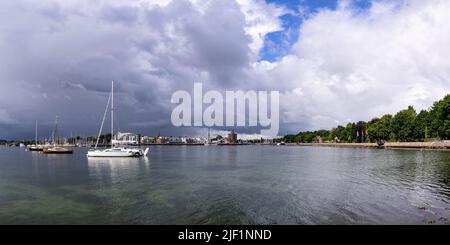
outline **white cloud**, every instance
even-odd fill
[[[373,4],[372,8],[364,12],[355,10],[348,4],[341,4],[336,11],[322,10],[304,22],[300,32],[300,39],[294,46],[294,52],[289,56],[282,59],[271,74],[275,80],[282,81],[287,91],[284,97],[284,110],[286,123],[303,123],[308,128],[313,129],[334,127],[337,120],[344,125],[349,117],[353,120],[367,120],[385,113],[394,113],[411,105],[419,109],[427,108],[450,91],[450,37],[450,1],[431,0],[433,1],[404,1],[395,5],[389,1],[378,1]],[[300,88],[302,93],[298,93]]]
[[[264,0],[236,0],[245,16],[245,28],[246,32],[252,37],[252,41],[250,45],[249,45],[254,54],[257,55],[262,47],[263,47],[265,35],[269,33],[282,30],[281,22],[279,17],[288,11],[280,6],[266,4]]]
[[[278,17],[287,12],[284,8],[266,3],[262,0],[228,0],[126,1],[36,1],[0,1],[0,83],[4,89],[0,90],[1,117],[4,122],[30,122],[29,131],[31,137],[34,119],[51,121],[57,113],[66,126],[79,132],[95,133],[106,102],[110,79],[117,80],[118,121],[124,130],[153,135],[160,129],[173,133],[170,123],[170,94],[178,89],[190,90],[195,81],[204,81],[204,89],[216,89],[220,91],[227,89],[278,90],[282,92],[281,103],[282,133],[308,129],[329,128],[355,120],[368,120],[372,117],[400,110],[411,104],[418,108],[426,108],[450,91],[450,2],[437,0],[375,1],[370,9],[363,11],[354,9],[349,1],[342,1],[337,10],[323,9],[314,14],[308,14],[299,31],[299,39],[290,53],[276,62],[257,61],[266,33],[281,30],[281,23]],[[175,133],[184,134],[183,128]]]

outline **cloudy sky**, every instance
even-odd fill
[[[142,0],[136,1],[84,0],[50,1],[19,0],[0,2],[0,138],[34,138],[34,121],[39,120],[40,136],[50,136],[55,115],[59,116],[60,125],[64,134],[96,135],[108,96],[111,79],[116,81],[116,103],[117,107],[116,128],[152,136],[159,131],[164,135],[196,135],[205,133],[204,129],[171,127],[170,114],[175,105],[170,103],[171,94],[177,90],[192,91],[194,82],[203,82],[204,90],[280,90],[281,121],[280,135],[303,130],[329,128],[352,121],[367,120],[385,113],[393,113],[410,105],[420,109],[427,108],[450,91],[450,1],[444,0],[283,0]],[[251,129],[236,129],[243,133],[252,133]]]

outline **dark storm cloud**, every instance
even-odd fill
[[[49,136],[57,114],[64,134],[96,135],[110,90],[110,80],[116,80],[117,129],[151,135],[159,131],[166,135],[190,135],[197,133],[206,134],[205,129],[172,127],[170,121],[171,110],[175,105],[170,103],[171,94],[177,90],[192,91],[194,82],[203,82],[203,90],[280,90],[280,133],[293,133],[301,129],[331,128],[349,121],[367,120],[386,113],[394,113],[411,105],[419,109],[426,108],[449,92],[450,50],[449,18],[450,2],[441,0],[409,0],[398,2],[376,1],[363,11],[353,8],[352,1],[340,1],[336,10],[322,9],[304,19],[298,30],[300,38],[292,47],[288,54],[275,62],[257,61],[267,33],[283,30],[279,17],[286,13],[283,9],[260,0],[146,0],[132,1],[82,0],[52,1],[19,0],[15,1],[0,1],[0,138],[34,138],[34,120],[40,120],[42,135]],[[241,131],[254,133],[254,129],[245,128]]]
[[[0,44],[2,72],[0,78],[5,88],[1,91],[0,128],[14,128],[2,131],[1,137],[14,137],[19,132],[21,138],[32,132],[35,118],[45,124],[52,125],[55,115],[59,116],[63,129],[91,134],[97,130],[110,88],[110,80],[116,80],[116,99],[120,129],[150,134],[161,128],[170,129],[170,113],[173,106],[170,102],[170,96],[176,90],[182,89],[191,90],[193,82],[208,78],[211,84],[224,86],[228,83],[236,82],[242,71],[249,64],[250,38],[244,31],[245,19],[237,4],[232,1],[211,1],[201,9],[189,1],[174,1],[165,6],[150,5],[110,4],[106,2],[94,2],[86,6],[82,3],[14,1],[1,3],[1,40]]]

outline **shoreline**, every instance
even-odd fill
[[[364,148],[387,149],[398,149],[421,150],[433,150],[450,151],[450,141],[436,141],[432,142],[388,142],[381,146],[376,143],[287,143],[286,146],[303,146],[324,147],[331,147]]]

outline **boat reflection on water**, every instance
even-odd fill
[[[116,157],[112,158],[87,158],[89,164],[108,164],[121,166],[122,165],[127,165],[131,164],[138,165],[142,163],[148,164],[149,162],[149,158],[147,157],[137,158],[119,157]]]
[[[150,161],[148,157],[134,158],[125,157],[105,158],[95,158],[87,158],[89,172],[92,177],[103,179],[103,180],[111,178],[112,181],[115,181],[115,179],[120,178],[124,176],[136,176],[144,171],[150,171]]]

